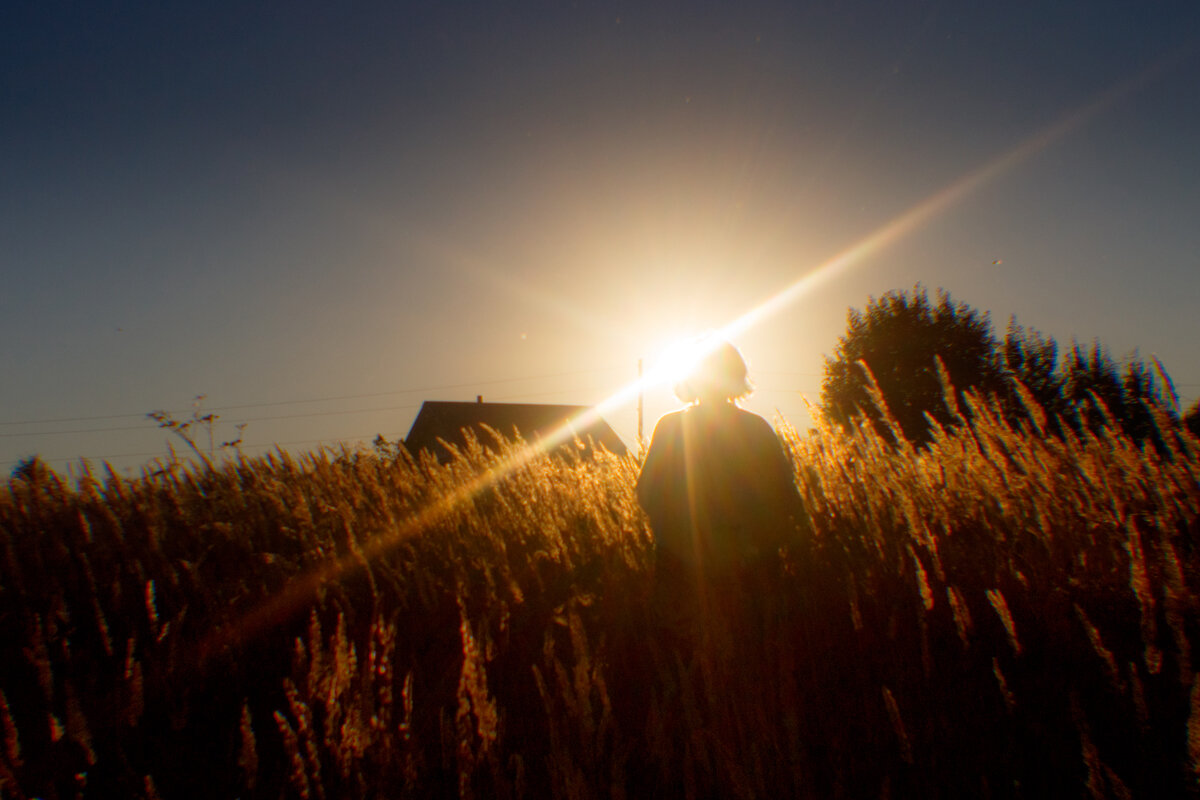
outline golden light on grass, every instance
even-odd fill
[[[1068,135],[1179,61],[1179,55],[1162,60],[1104,92],[1089,103],[1062,116],[1059,120],[921,201],[736,318],[702,336],[670,342],[652,368],[638,380],[621,387],[602,402],[568,422],[539,441],[528,443],[482,474],[426,507],[389,535],[377,537],[361,553],[339,559],[293,583],[245,620],[239,631],[224,634],[226,645],[252,634],[287,609],[305,601],[323,584],[360,565],[360,558],[372,558],[437,522],[459,504],[467,501],[534,458],[572,439],[576,432],[629,403],[647,388],[676,381],[689,367],[723,341],[729,341],[796,302],[814,290],[916,230],[1042,150]]]
[[[549,459],[544,454],[574,435],[570,424],[537,443],[468,448],[448,465],[352,452],[273,456],[127,479],[83,473],[75,489],[53,474],[0,485],[0,625],[11,646],[0,653],[0,785],[15,796],[46,796],[84,780],[147,787],[141,796],[184,795],[200,781],[227,781],[227,795],[309,793],[318,796],[420,795],[448,787],[477,796],[581,796],[592,786],[639,797],[690,786],[724,796],[927,795],[970,796],[1020,780],[1030,794],[1080,794],[1089,775],[1121,796],[1180,796],[1200,772],[1200,687],[1191,668],[1200,602],[1186,579],[1200,571],[1200,558],[1187,540],[1200,518],[1200,441],[1159,419],[1163,453],[1114,429],[1055,437],[1018,424],[995,402],[969,397],[970,425],[939,431],[926,450],[893,447],[870,426],[844,431],[822,420],[808,436],[780,426],[813,529],[782,552],[779,573],[763,581],[765,652],[746,653],[737,670],[723,670],[708,643],[680,653],[648,632],[643,600],[651,580],[649,536],[636,504],[634,458]],[[1004,169],[1003,163],[928,201],[714,335],[727,339],[912,228]],[[685,349],[588,413],[601,415],[698,356]],[[1163,752],[1175,752],[1176,770],[1164,769]]]
[[[1041,773],[1013,774],[1011,751],[1078,789],[1082,738],[1103,722],[1107,736],[1085,752],[1092,770],[1129,781],[1134,796],[1177,796],[1190,771],[1149,770],[1139,747],[1148,729],[1194,764],[1200,715],[1189,664],[1200,606],[1184,578],[1197,572],[1197,554],[1170,544],[1200,518],[1200,495],[1194,479],[1200,444],[1180,432],[1163,455],[1114,431],[1056,439],[1011,425],[997,405],[971,399],[972,428],[939,433],[927,451],[891,447],[869,426],[848,432],[827,424],[804,436],[780,426],[813,528],[756,587],[766,604],[763,651],[739,651],[738,669],[726,669],[715,638],[690,655],[653,634],[643,602],[653,581],[647,532],[634,500],[635,462],[628,458],[552,459],[539,447],[470,445],[450,464],[347,451],[254,459],[140,479],[85,480],[77,491],[50,477],[0,487],[0,570],[13,646],[0,695],[0,773],[27,796],[43,796],[40,763],[50,763],[67,782],[82,768],[99,777],[136,754],[167,797],[198,775],[220,774],[265,794],[386,795],[386,788],[469,787],[475,796],[572,796],[570,785],[606,786],[640,796],[625,780],[647,768],[666,786],[706,785],[723,796],[763,796],[781,785],[811,797],[838,783],[848,796],[873,796],[888,780],[907,797],[952,786],[956,796],[1019,778],[1039,794]],[[183,778],[169,766],[181,748],[197,759]],[[42,757],[77,748],[83,767]],[[1160,636],[1144,625],[1163,609]],[[1145,634],[1161,651],[1147,662]]]

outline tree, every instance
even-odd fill
[[[1018,325],[1014,316],[1010,320],[1000,355],[1005,374],[1021,383],[1048,415],[1052,417],[1065,411],[1066,407],[1063,397],[1064,380],[1058,368],[1058,344],[1052,337],[1046,337],[1036,330]]]
[[[1114,426],[1137,443],[1149,442],[1161,452],[1166,449],[1163,424],[1172,428],[1180,423],[1175,393],[1161,364],[1155,366],[1172,399],[1168,399],[1150,367],[1135,354],[1118,364],[1098,341],[1086,348],[1075,342],[1060,361],[1056,340],[1018,325],[1012,317],[1003,343],[992,338],[988,316],[952,299],[941,289],[934,304],[919,284],[910,292],[894,291],[869,301],[866,311],[849,310],[847,332],[839,341],[833,358],[827,357],[821,406],[832,419],[843,423],[864,414],[888,440],[892,438],[870,396],[863,363],[875,377],[886,404],[907,440],[920,446],[931,436],[926,414],[945,426],[952,423],[934,361],[940,358],[959,397],[968,390],[994,397],[1011,423],[1028,426],[1031,413],[1027,400],[1032,399],[1045,414],[1045,423],[1034,426],[1045,434],[1061,436],[1065,425],[1078,434]],[[1199,402],[1182,421],[1195,433],[1200,427]],[[1016,380],[1027,389],[1025,398],[1016,388]]]
[[[825,377],[822,387],[822,407],[832,419],[844,423],[861,414],[871,420],[882,435],[891,438],[868,394],[866,376],[859,363],[864,363],[872,372],[890,411],[899,424],[905,438],[917,445],[927,441],[931,432],[925,413],[944,425],[953,423],[944,399],[934,357],[941,360],[959,396],[971,388],[988,395],[1003,391],[1007,383],[987,314],[976,311],[964,303],[954,303],[947,292],[938,289],[936,303],[930,300],[927,291],[918,284],[911,292],[892,291],[877,299],[872,297],[864,311],[849,310],[847,332],[839,341],[832,358],[826,356]]]
[[[1088,351],[1075,342],[1063,368],[1063,397],[1074,412],[1073,427],[1080,432],[1085,425],[1089,430],[1098,431],[1112,420],[1128,436],[1139,443],[1149,440],[1160,452],[1164,446],[1155,413],[1156,409],[1166,419],[1177,422],[1178,416],[1170,402],[1164,396],[1150,368],[1135,354],[1126,360],[1123,367],[1112,358],[1101,344],[1094,342]]]

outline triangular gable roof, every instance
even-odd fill
[[[486,447],[494,441],[482,426],[489,426],[507,437],[512,437],[515,428],[528,443],[546,437],[569,421],[590,410],[587,406],[565,405],[437,401],[425,401],[411,427],[405,441],[406,448],[414,455],[426,449],[442,461],[450,455],[438,442],[439,438],[456,445],[465,445],[464,429],[470,429]],[[625,445],[605,421],[598,418],[589,425],[574,426],[574,432],[586,445],[589,438],[618,456],[626,453]]]

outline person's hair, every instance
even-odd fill
[[[732,344],[723,341],[709,352],[694,365],[685,378],[675,385],[675,393],[684,403],[692,403],[702,399],[738,400],[747,396],[754,390],[749,380],[747,366],[740,353]]]

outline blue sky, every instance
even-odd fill
[[[1114,355],[1160,356],[1189,403],[1200,394],[1194,306],[1200,298],[1200,7],[1193,3],[962,4],[958,3],[295,3],[287,5],[13,2],[0,11],[0,469],[36,451],[61,468],[73,457],[108,457],[123,470],[165,451],[166,437],[141,415],[159,408],[186,415],[196,394],[219,415],[218,441],[244,420],[251,451],[404,434],[423,398],[595,404],[620,387],[673,336],[722,325],[1025,142],[1021,156],[738,337],[759,388],[749,407],[807,424],[802,397],[818,399],[823,354],[832,353],[849,308],[919,281],[989,313],[1000,332],[1011,316],[1064,342],[1101,340]],[[635,415],[631,406],[609,414],[618,432],[631,442]],[[673,405],[668,390],[647,397],[650,420]]]

